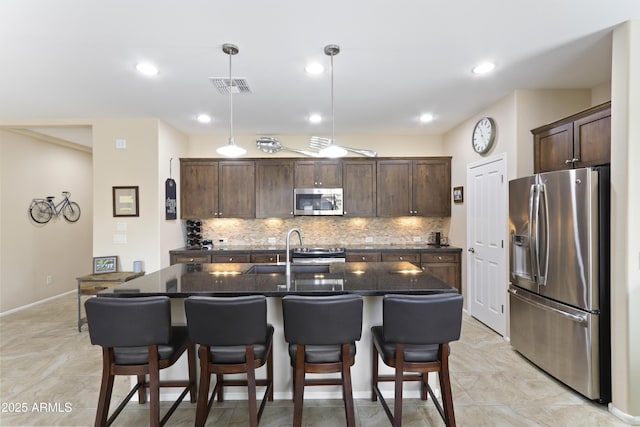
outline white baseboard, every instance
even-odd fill
[[[626,413],[617,408],[614,407],[612,403],[608,403],[608,411],[621,420],[625,423],[631,425],[640,425],[640,416],[634,416]]]
[[[78,291],[75,289],[67,292],[43,299],[29,304],[12,309],[5,311],[0,313],[0,317],[27,309],[41,304],[61,297],[72,293],[76,293]]]

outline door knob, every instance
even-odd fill
[[[469,247],[468,252],[475,253],[475,249],[474,248],[470,248]]]

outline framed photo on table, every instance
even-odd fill
[[[93,274],[110,273],[117,272],[117,256],[106,256],[102,257],[93,257]]]
[[[138,186],[125,186],[123,187],[113,187],[113,217],[139,217],[139,207]]]

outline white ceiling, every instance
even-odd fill
[[[323,52],[324,45],[336,43],[342,50],[334,59],[336,137],[343,133],[412,134],[441,134],[516,89],[590,88],[610,80],[612,27],[629,19],[640,17],[640,0],[585,1],[581,0],[538,0],[534,1],[478,0],[437,1],[433,0],[324,0],[315,2],[286,0],[216,2],[208,0],[2,0],[0,10],[0,124],[75,119],[80,121],[97,117],[156,117],[187,134],[227,134],[229,123],[228,97],[217,92],[208,77],[229,77],[229,57],[220,50],[223,43],[235,43],[241,52],[233,58],[233,76],[246,79],[253,93],[234,96],[234,130],[235,134],[276,135],[331,135],[329,59]],[[154,62],[160,68],[160,75],[148,79],[135,72],[135,64],[142,60]],[[479,61],[495,60],[496,70],[489,76],[475,76],[470,71]],[[312,77],[304,72],[306,63],[319,60],[327,67],[324,75]],[[309,113],[320,113],[327,119],[317,126],[307,123]],[[209,113],[214,121],[205,125],[195,122],[196,114]],[[436,117],[431,124],[419,124],[418,117],[427,111]]]

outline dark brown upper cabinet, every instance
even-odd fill
[[[611,128],[611,114],[610,101],[592,108],[547,125],[536,128],[531,131],[534,137],[534,173],[610,164]]]
[[[376,162],[373,160],[344,160],[342,165],[343,173],[343,196],[344,216],[355,217],[376,217]]]
[[[256,214],[256,204],[255,193],[256,189],[255,176],[255,161],[219,161],[219,205],[218,218],[255,218]]]
[[[411,216],[440,217],[450,216],[451,203],[450,196],[451,186],[450,157],[438,157],[438,158],[383,160],[377,161],[377,216],[382,217]]]
[[[342,162],[339,160],[319,160],[315,161],[311,160],[307,161],[295,161],[295,188],[338,188],[342,187]]]
[[[256,162],[256,218],[268,218],[273,217],[284,218],[293,216],[293,207],[294,169],[292,160],[261,160]]]
[[[232,218],[255,218],[255,161],[213,161],[209,159],[181,159],[180,197],[181,201],[181,219],[198,219],[227,217]]]
[[[180,217],[183,219],[194,219],[213,218],[217,216],[218,208],[218,161],[202,160],[181,159],[180,168],[181,168],[180,183]]]

